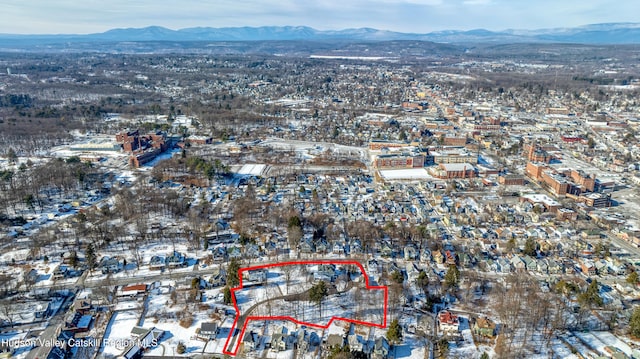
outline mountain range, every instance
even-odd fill
[[[117,42],[130,41],[134,42],[157,41],[183,42],[202,41],[276,41],[291,40],[324,41],[378,41],[407,40],[428,41],[444,43],[568,43],[591,44],[640,44],[640,23],[609,23],[580,26],[582,27],[530,30],[515,30],[493,31],[481,29],[465,31],[454,30],[425,33],[406,33],[367,28],[336,30],[319,30],[304,26],[225,27],[221,28],[207,27],[197,27],[173,30],[158,26],[113,29],[106,32],[82,35],[26,35],[0,34],[0,45],[7,46],[31,43],[40,45],[49,44],[93,42]]]

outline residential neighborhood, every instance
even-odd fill
[[[438,56],[425,53],[388,60],[323,58],[252,54],[76,54],[69,58],[51,55],[46,61],[68,77],[53,74],[30,56],[0,58],[1,65],[26,76],[0,76],[0,139],[0,200],[0,358],[224,358],[230,356],[253,358],[640,358],[640,204],[639,77],[637,57],[624,48],[578,64],[574,48],[540,44],[533,47],[565,52],[568,59],[548,59],[527,47],[495,50],[477,55],[442,47]],[[51,132],[19,135],[28,122],[47,122]],[[65,93],[65,100],[56,104],[56,91]],[[371,43],[371,54],[386,50]],[[19,95],[32,88],[34,98]],[[557,72],[576,73],[557,79]],[[22,118],[13,130],[11,118]],[[349,53],[362,56],[357,46]]]

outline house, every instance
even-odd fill
[[[496,324],[488,318],[484,317],[479,317],[475,322],[473,326],[473,332],[478,335],[490,338],[494,337],[496,333]]]
[[[393,249],[389,242],[384,242],[381,247],[380,252],[381,256],[386,257],[391,257],[393,254]]]
[[[463,253],[463,254],[459,256],[459,261],[461,266],[465,268],[471,268],[475,263],[475,261],[473,257],[468,253]]]
[[[548,273],[551,274],[561,274],[564,272],[564,268],[561,262],[559,262],[553,259],[548,259]]]
[[[596,274],[596,269],[595,265],[592,261],[588,260],[583,260],[581,264],[581,270],[583,274],[591,276]]]
[[[227,249],[224,247],[216,247],[211,249],[214,261],[219,262],[224,261],[227,256]]]
[[[547,261],[543,259],[538,259],[537,261],[536,259],[537,265],[537,271],[542,274],[547,274],[549,273],[548,266],[548,261]]]
[[[332,248],[333,255],[334,254],[345,254],[345,246],[347,246],[343,243],[335,243]]]
[[[533,258],[529,256],[525,255],[526,256],[521,257],[523,262],[525,263],[525,269],[530,272],[538,271],[537,270],[538,268],[537,261]]]
[[[287,347],[288,335],[280,333],[275,333],[277,334],[272,335],[271,342],[271,348],[275,351],[283,351],[287,350]]]
[[[458,333],[459,319],[457,315],[455,315],[450,312],[445,310],[438,314],[438,326],[440,331],[444,334]]]
[[[340,348],[344,346],[345,344],[345,337],[342,335],[334,334],[330,334],[327,338],[325,342],[325,346],[327,349],[336,348]]]
[[[245,252],[245,256],[248,258],[256,258],[261,257],[262,254],[258,245],[254,244],[249,244],[245,246],[244,250]]]
[[[352,351],[357,351],[367,353],[368,351],[368,347],[366,342],[362,336],[355,334],[350,334],[347,338],[347,343]]]
[[[87,332],[92,329],[94,323],[94,319],[92,315],[88,314],[83,314],[78,312],[74,312],[70,320],[65,320],[64,326],[63,330],[74,333],[82,333]]]
[[[161,270],[165,268],[165,266],[166,260],[164,256],[154,255],[150,260],[149,264],[149,268],[152,270]]]
[[[106,256],[101,259],[101,260],[98,266],[103,274],[115,273],[120,272],[123,268],[124,267],[122,262],[117,258],[113,257]]]
[[[457,255],[454,253],[448,250],[446,251],[445,252],[445,261],[448,266],[455,265],[457,264]]]
[[[171,254],[172,255],[167,256],[165,260],[166,265],[171,268],[182,267],[186,265],[186,258],[182,253],[175,251]]]
[[[219,328],[217,323],[206,322],[202,322],[200,327],[197,331],[197,336],[199,339],[206,340],[211,340],[215,339],[218,333]]]
[[[149,329],[142,327],[135,326],[131,329],[130,333],[131,337],[135,339],[142,337],[144,335],[146,335]]]
[[[314,347],[320,344],[320,339],[315,332],[308,332],[304,329],[301,329],[297,335],[297,344],[296,342],[297,350],[301,353],[305,353],[310,351]]]
[[[510,262],[515,271],[520,272],[525,270],[526,268],[526,264],[522,258],[523,257],[517,256],[519,255],[514,255],[510,260]]]
[[[164,334],[164,331],[160,329],[154,327],[149,329],[138,327],[133,327],[139,329],[138,335],[134,336],[132,329],[132,337],[134,337],[144,350],[157,344],[161,338]]]
[[[512,272],[513,268],[512,264],[511,263],[508,259],[504,258],[499,258],[496,262],[497,272],[502,273],[508,273]]]
[[[31,269],[29,272],[24,275],[24,281],[28,283],[33,283],[37,282],[39,275],[37,270],[35,269]]]
[[[68,275],[68,267],[65,265],[63,265],[61,264],[54,269],[53,274],[53,280],[60,280],[66,278]]]
[[[362,244],[359,240],[355,240],[349,245],[345,245],[345,251],[349,254],[362,254],[363,252],[363,248]]]
[[[420,268],[419,270],[415,263],[410,262],[406,265],[405,270],[407,275],[407,279],[409,283],[412,283],[416,281],[420,273]]]
[[[86,299],[76,299],[74,302],[73,307],[75,311],[80,313],[84,315],[84,314],[88,314],[92,309],[94,309],[90,300]]]
[[[246,272],[247,274],[247,278],[249,281],[256,282],[266,282],[267,280],[268,271],[264,269],[258,269],[256,270],[251,270]]]
[[[246,333],[243,339],[243,347],[245,351],[250,351],[254,350],[258,347],[260,342],[260,338],[258,334],[253,332],[254,331],[248,331],[250,332]]]
[[[431,261],[431,252],[429,249],[425,248],[420,254],[420,262],[423,263],[427,263]]]
[[[295,349],[296,349],[301,353],[305,353],[309,351],[311,345],[310,344],[307,331],[303,328],[297,334],[297,340],[295,344]]]
[[[156,345],[164,334],[164,331],[156,328],[147,329],[138,327],[133,327],[131,334],[135,341],[130,341],[128,345],[120,356],[119,358],[126,359],[130,359],[139,358],[145,350]]]
[[[386,338],[384,337],[378,337],[375,341],[373,350],[371,358],[376,359],[385,359],[389,357],[390,351],[390,345]]]
[[[418,252],[416,248],[412,245],[408,245],[403,249],[404,253],[404,259],[407,260],[415,260],[417,257],[418,259]]]
[[[606,261],[601,259],[602,260],[596,260],[594,261],[594,265],[596,269],[596,273],[604,274],[608,272],[608,266]]]
[[[608,268],[607,266],[607,271],[609,274],[622,276],[626,274],[627,273],[627,269],[625,264],[621,263],[618,261],[613,261],[609,259],[607,261]]]
[[[116,296],[120,298],[128,297],[133,298],[146,294],[147,289],[147,285],[145,284],[139,284],[135,285],[123,286],[117,291]]]
[[[279,248],[276,242],[272,240],[269,240],[265,242],[264,241],[263,248],[264,251],[267,256],[274,256],[276,255]]]
[[[326,253],[328,252],[330,248],[329,244],[325,241],[319,241],[316,245],[316,252],[321,253]]]
[[[317,271],[313,273],[314,281],[319,281],[332,282],[336,277],[335,265],[329,264],[320,264]]]
[[[314,243],[311,241],[310,240],[308,241],[302,240],[299,246],[299,251],[302,253],[314,253],[316,250]]]
[[[288,349],[288,345],[290,340],[291,339],[286,327],[282,326],[280,330],[276,332],[272,335],[270,344],[272,349],[275,351],[283,351]]]
[[[214,269],[209,280],[211,287],[220,287],[226,285],[226,277],[227,275],[226,270],[223,269],[219,267]]]

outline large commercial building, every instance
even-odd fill
[[[529,162],[526,167],[525,172],[530,178],[542,184],[555,194],[559,196],[563,196],[569,194],[578,196],[586,192],[594,192],[596,180],[594,175],[591,175],[579,170],[556,170],[547,166],[546,164],[542,163]]]
[[[386,149],[397,148],[402,148],[411,146],[411,144],[406,142],[389,141],[381,140],[373,140],[369,142],[369,150],[376,151],[380,151],[386,148]]]
[[[129,164],[135,168],[152,161],[158,155],[166,150],[169,146],[167,140],[166,133],[160,131],[144,135],[140,135],[139,130],[127,131],[116,134],[116,141],[122,144],[123,150],[131,154],[129,161]]]
[[[429,171],[431,175],[437,178],[444,179],[456,179],[475,178],[477,175],[476,168],[472,165],[468,163],[442,163],[437,167],[432,167]]]
[[[527,144],[523,146],[528,161],[537,162],[550,163],[553,157],[544,149],[537,145]]]
[[[444,164],[463,163],[473,164],[474,165],[478,163],[478,157],[477,153],[471,152],[465,148],[455,147],[450,148],[446,148],[434,150],[429,149],[429,153],[426,159],[426,163]]]
[[[383,169],[404,168],[420,168],[424,167],[424,156],[408,153],[399,153],[395,154],[383,154],[379,155],[374,159],[373,164],[375,168]]]

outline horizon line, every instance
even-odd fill
[[[591,23],[575,26],[567,26],[531,28],[509,28],[497,30],[492,30],[481,27],[466,29],[446,28],[424,32],[409,32],[378,28],[368,26],[325,29],[320,29],[307,25],[267,25],[251,26],[247,25],[231,26],[221,26],[219,27],[198,25],[178,28],[174,28],[162,25],[152,25],[136,27],[112,27],[98,32],[76,33],[18,33],[0,32],[0,36],[84,36],[99,35],[118,30],[141,30],[155,28],[178,32],[186,30],[199,29],[241,29],[245,28],[249,29],[272,28],[305,28],[314,30],[320,32],[336,32],[352,30],[361,30],[366,29],[401,34],[424,35],[450,31],[461,32],[479,31],[480,30],[498,33],[510,31],[537,31],[567,29],[577,29],[585,27],[601,25],[638,25],[640,28],[640,22],[627,22],[613,22]]]

